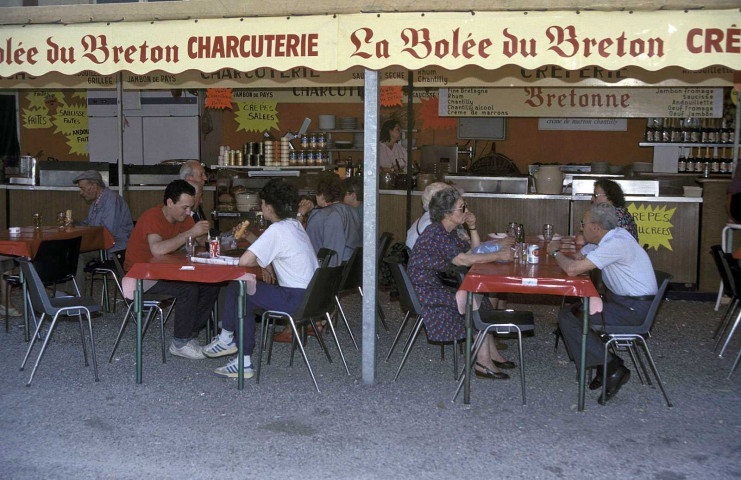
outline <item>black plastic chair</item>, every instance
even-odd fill
[[[607,335],[608,339],[604,347],[604,354],[602,388],[602,394],[601,398],[605,398],[607,381],[608,348],[612,347],[616,350],[627,349],[633,362],[642,384],[644,374],[646,379],[646,383],[651,384],[648,372],[638,355],[638,351],[635,347],[637,343],[641,345],[668,407],[673,407],[666,392],[647,344],[644,337],[649,336],[659,308],[663,300],[672,275],[655,269],[656,280],[658,285],[658,290],[641,325],[593,325],[593,329]]]
[[[406,312],[405,316],[394,339],[386,359],[388,361],[396,345],[409,318],[414,316],[415,322],[405,343],[404,352],[402,359],[394,378],[394,382],[397,380],[423,324],[424,316],[421,303],[414,289],[411,281],[405,268],[402,264],[394,262],[387,262],[391,270],[393,278],[396,283],[399,290],[399,299],[402,310]],[[454,379],[458,374],[458,366],[457,362],[458,350],[458,345],[457,340],[453,339],[453,371]],[[443,352],[444,350],[444,345],[440,345]],[[443,354],[440,358],[444,358]]]
[[[333,250],[328,248],[320,248],[317,253],[317,257],[320,267],[328,267],[331,261],[332,257],[336,257],[337,253]]]
[[[142,336],[145,334],[153,315],[158,316],[160,320],[161,348],[162,362],[166,364],[166,353],[164,327],[173,309],[176,302],[176,298],[165,294],[153,294],[145,292],[142,297],[142,313],[146,313],[144,324],[142,330]],[[119,279],[124,277],[124,272],[118,257],[114,256],[110,260],[113,269],[109,273],[115,283],[117,291],[127,306],[127,310],[121,325],[112,350],[109,357],[108,362],[111,363],[123,334],[130,319],[136,323],[137,319],[133,312],[133,302],[125,298],[121,284]],[[166,313],[164,312],[163,307],[167,308]]]
[[[508,309],[506,310],[490,310],[482,314],[481,310],[474,310],[472,316],[473,327],[478,331],[473,344],[471,353],[472,369],[478,353],[489,333],[493,331],[498,335],[517,334],[519,356],[522,399],[522,404],[526,405],[524,357],[522,345],[522,332],[534,331],[534,314],[529,311],[517,311]],[[461,371],[458,380],[458,385],[452,400],[454,403],[463,385],[465,371]],[[489,301],[486,297],[481,301]]]
[[[728,276],[727,280],[732,292],[733,298],[738,300],[741,296],[740,285],[741,287],[741,267],[739,267],[738,262],[730,252],[722,252],[721,259]],[[736,318],[727,336],[725,336],[725,341],[718,356],[722,358],[741,321],[741,310]],[[713,352],[717,351],[717,349],[724,336],[734,312],[732,312],[719,327],[716,342],[714,346]]]
[[[101,303],[104,307],[106,312],[116,312],[117,298],[119,293],[119,289],[113,289],[113,306],[112,310],[108,285],[108,277],[111,276],[116,282],[120,284],[121,275],[117,275],[117,269],[113,258],[121,265],[125,262],[125,250],[121,250],[113,253],[106,253],[106,260],[99,259],[93,260],[87,263],[84,268],[84,272],[91,274],[89,295],[93,296],[93,290],[96,279],[99,275],[103,287],[101,293]]]
[[[713,352],[716,351],[723,337],[722,333],[726,330],[735,311],[739,304],[739,291],[738,286],[732,273],[732,266],[738,266],[737,260],[732,257],[732,254],[723,252],[719,245],[715,245],[711,247],[711,252],[723,284],[723,293],[731,298],[729,305],[715,330],[712,338],[717,340],[714,345]]]
[[[294,344],[300,351],[317,391],[320,392],[317,382],[304,348],[305,330],[306,323],[308,323],[316,330],[315,318],[325,317],[348,375],[350,374],[346,361],[329,314],[333,307],[333,298],[338,290],[343,267],[322,267],[315,270],[302,301],[295,314],[274,310],[265,311],[262,315],[260,334],[260,349],[258,355],[256,377],[256,382],[259,383],[261,371],[262,355],[266,348],[271,349],[275,321],[279,319],[287,319],[293,332]],[[330,363],[332,362],[321,335],[316,335],[317,340],[327,356]],[[303,331],[299,333],[299,324]],[[293,358],[293,347],[292,349],[291,361]]]
[[[75,281],[75,277],[81,242],[81,237],[73,237],[73,238],[42,241],[32,261],[38,276],[43,285],[54,287],[54,294],[56,294],[56,285],[72,281],[77,296],[80,296],[80,291]],[[19,275],[6,275],[9,286],[6,296],[6,305],[8,300],[10,285],[23,286]],[[36,327],[38,325],[33,310],[29,306],[29,311]],[[30,306],[29,295],[25,300]],[[7,316],[6,318],[6,330],[7,328]]]
[[[93,361],[95,381],[98,381],[96,354],[92,327],[91,312],[101,311],[101,306],[93,299],[89,297],[49,297],[41,280],[33,264],[26,259],[18,259],[19,264],[27,283],[31,306],[37,312],[41,314],[39,321],[21,366],[19,370],[24,370],[27,361],[46,316],[52,316],[53,318],[29,379],[26,386],[30,386],[60,314],[67,314],[78,315],[85,367],[88,365],[86,344],[82,320],[82,311],[87,316],[91,346],[91,352]]]

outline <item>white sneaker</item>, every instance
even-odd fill
[[[221,340],[220,336],[216,336],[212,341],[212,342],[202,348],[202,352],[206,357],[215,358],[237,353],[238,349],[234,340],[227,344]]]
[[[172,342],[169,348],[169,351],[172,355],[194,360],[198,359],[202,359],[207,358],[203,355],[201,347],[196,344],[198,343],[192,340],[186,344],[182,347],[178,348]]]
[[[232,360],[224,366],[215,369],[214,373],[218,376],[229,378],[238,378],[238,357]],[[252,362],[245,361],[244,370],[244,378],[247,379],[252,378],[255,374],[255,372],[251,363]]]

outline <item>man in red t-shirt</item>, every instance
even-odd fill
[[[137,262],[146,262],[154,256],[171,253],[180,248],[185,244],[189,236],[195,239],[203,236],[209,231],[209,222],[204,220],[195,223],[190,215],[195,201],[195,189],[185,180],[175,180],[166,187],[164,198],[164,204],[153,207],[144,212],[139,218],[129,240],[124,266],[127,271]],[[197,340],[200,330],[204,327],[219,292],[220,286],[200,283],[159,280],[147,293],[171,295],[177,299],[174,308],[174,335],[169,350],[170,354],[191,359],[205,359]]]

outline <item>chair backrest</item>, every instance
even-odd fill
[[[649,332],[652,327],[659,308],[664,297],[670,280],[673,276],[663,271],[654,270],[658,287],[658,291],[651,303],[642,323],[638,325],[606,325],[605,328],[600,325],[595,325],[596,329],[605,331],[610,334],[645,334]]]
[[[418,297],[406,270],[403,264],[394,262],[387,262],[392,273],[392,275],[399,291],[399,297],[400,305],[403,311],[407,311],[414,315],[422,315],[422,307]]]
[[[721,259],[726,269],[731,290],[734,297],[738,297],[741,293],[739,289],[741,286],[741,268],[738,260],[734,258],[732,253],[726,252],[721,253]]]
[[[334,307],[334,297],[338,292],[342,275],[343,266],[335,267],[320,267],[316,269],[312,278],[307,288],[303,299],[294,316],[298,320],[323,316],[327,313],[331,312]]]
[[[319,262],[319,267],[328,267],[331,261],[332,257],[336,257],[337,253],[333,250],[325,247],[319,249],[317,253],[317,257]]]
[[[56,310],[52,305],[43,283],[33,264],[27,259],[18,257],[17,261],[19,264],[27,284],[32,306],[35,311],[49,315],[54,315]]]
[[[49,240],[42,241],[33,260],[33,265],[40,279],[44,284],[57,283],[69,280],[69,278],[74,276],[76,272],[81,242],[80,236],[67,239]]]
[[[343,267],[343,271],[341,277],[340,290],[342,291],[362,287],[363,273],[363,247],[357,247],[353,252],[350,258]]]
[[[711,251],[723,283],[724,293],[729,296],[734,297],[738,297],[738,285],[735,281],[734,277],[731,272],[732,271],[731,266],[737,264],[737,260],[733,258],[732,254],[730,253],[723,252],[720,246],[716,245],[711,247]]]
[[[379,238],[377,249],[377,258],[379,265],[380,265],[387,251],[390,246],[392,238],[393,238],[393,234],[389,232],[383,232]]]

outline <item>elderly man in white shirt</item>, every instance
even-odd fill
[[[560,250],[560,242],[554,241],[548,245],[548,253],[555,257],[557,263],[569,275],[578,275],[597,268],[601,270],[604,283],[608,290],[601,313],[590,315],[590,321],[607,325],[636,325],[642,322],[658,289],[654,271],[649,256],[627,230],[618,227],[615,207],[607,203],[593,205],[583,216],[582,229],[586,242],[597,246],[585,248],[573,258],[563,255]],[[582,328],[581,313],[567,306],[559,314],[559,324],[569,356],[573,360],[576,353],[580,351]],[[617,393],[621,387],[630,377],[630,372],[619,357],[608,353],[606,398],[600,398],[599,403],[603,404]],[[597,367],[598,374],[588,387],[593,390],[602,387],[601,367],[603,360],[604,345],[599,335],[591,329],[587,341],[586,367]]]

